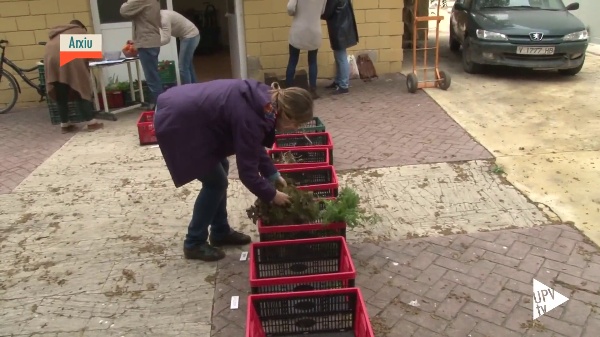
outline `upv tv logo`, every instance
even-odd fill
[[[60,67],[75,59],[83,58],[90,59],[103,59],[102,48],[102,34],[60,34]]]

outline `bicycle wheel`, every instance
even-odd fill
[[[18,89],[16,81],[13,75],[9,73],[5,70],[2,70],[0,81],[0,114],[3,114],[11,110],[15,105],[17,101],[18,95]]]

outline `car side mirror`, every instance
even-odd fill
[[[567,6],[566,5],[566,9],[570,11],[574,10],[578,10],[579,8],[579,3],[575,2],[576,3],[572,3]]]
[[[454,4],[454,9],[457,10],[466,11],[467,9],[464,5],[463,3],[458,3],[458,2]]]

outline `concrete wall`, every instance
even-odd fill
[[[284,75],[288,60],[288,34],[292,19],[287,13],[286,7],[287,1],[281,0],[244,0],[244,11],[246,34],[246,43],[248,59],[248,76],[257,79],[263,79],[264,72],[274,72],[280,75]],[[402,16],[403,0],[353,0],[360,41],[358,45],[348,51],[353,54],[364,51],[369,51],[378,74],[401,72],[403,55],[402,50],[402,39],[403,29]],[[327,34],[326,26],[323,22],[323,42],[318,55],[320,78],[334,76],[334,60]],[[302,52],[298,70],[307,68],[306,52]]]
[[[598,17],[600,14],[600,0],[580,0],[574,1],[564,0],[565,6],[572,2],[579,2],[580,6],[578,10],[571,12],[576,16],[585,23],[588,28],[590,35],[590,42],[593,43],[600,44],[600,20]]]
[[[88,28],[89,33],[93,33],[93,28],[89,0],[37,0],[33,1],[21,0],[2,0],[0,14],[0,39],[8,40],[9,44],[6,50],[6,56],[22,68],[30,68],[43,58],[44,47],[36,44],[48,40],[48,28],[67,23],[74,18],[83,22]],[[19,97],[18,106],[30,105],[40,99],[37,92],[25,83],[21,83],[22,92]],[[38,77],[37,73],[29,78]]]

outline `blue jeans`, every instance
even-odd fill
[[[296,48],[289,44],[289,59],[286,74],[286,86],[290,88],[293,84],[297,65],[299,61],[300,50]],[[317,57],[318,49],[316,50],[308,51],[309,79],[309,84],[311,88],[316,88],[317,82],[318,67],[317,62]]]
[[[227,217],[227,195],[229,164],[228,159],[226,158],[215,166],[213,170],[199,179],[202,183],[202,187],[195,203],[192,216],[184,244],[185,248],[191,249],[196,246],[207,243],[208,238],[208,228],[211,224],[211,238],[218,240],[222,239],[230,233],[231,229]]]
[[[194,53],[200,41],[200,35],[197,36],[180,40],[179,63],[179,71],[182,84],[188,84],[197,82],[193,61]]]
[[[139,48],[138,53],[139,59],[145,76],[146,82],[150,91],[152,95],[147,101],[148,103],[155,104],[158,97],[163,91],[163,88],[158,68],[158,58],[160,51],[159,46],[154,48]]]
[[[334,81],[340,88],[344,89],[348,89],[349,85],[349,81],[350,71],[346,48],[342,50],[333,50],[336,66],[336,76]]]

